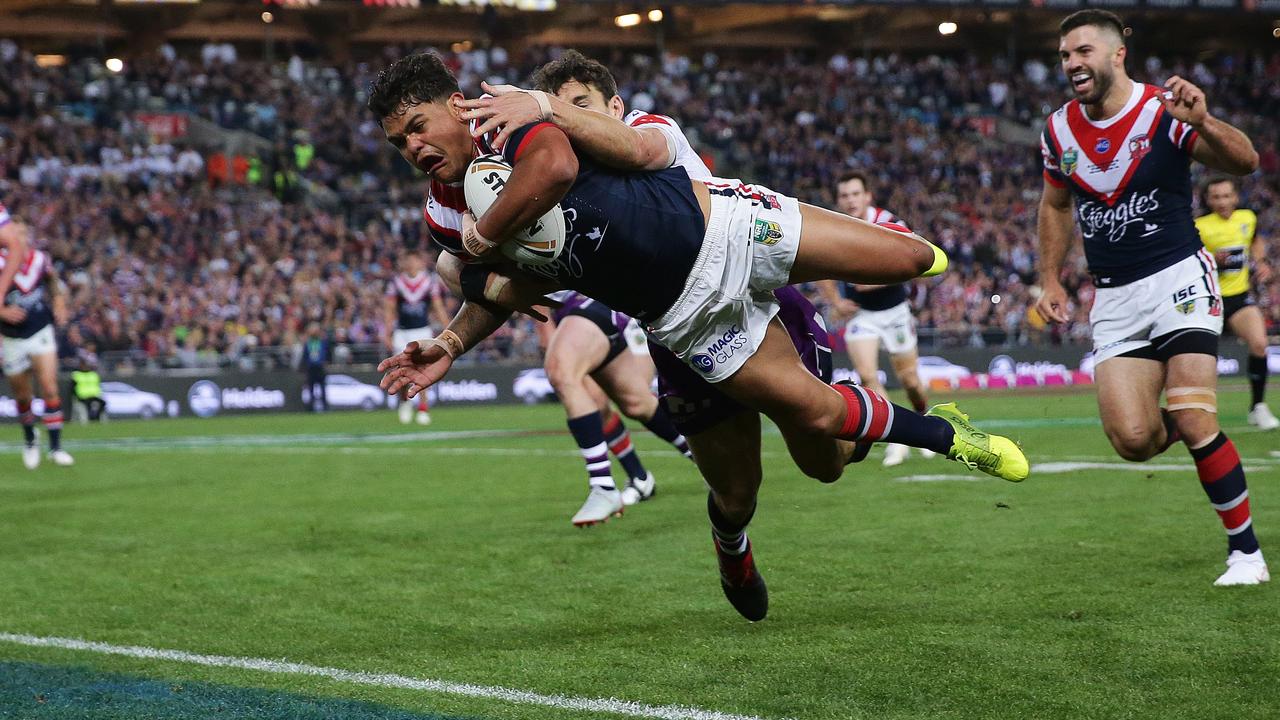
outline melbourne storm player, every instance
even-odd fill
[[[479,221],[458,207],[458,225],[432,235],[449,250],[471,260],[466,269],[480,276],[487,301],[495,273],[474,259],[488,260],[497,244],[559,203],[566,219],[566,250],[554,264],[526,270],[598,300],[645,323],[651,337],[730,398],[774,419],[788,443],[824,447],[825,457],[801,469],[821,479],[835,480],[855,454],[855,441],[901,442],[942,452],[961,463],[1010,480],[1022,480],[1028,473],[1027,459],[1010,439],[978,432],[954,406],[939,406],[927,417],[894,405],[867,389],[823,383],[806,368],[784,326],[774,318],[780,309],[774,290],[791,283],[833,278],[855,282],[897,282],[945,268],[945,255],[923,239],[847,218],[736,180],[691,181],[682,168],[639,173],[620,172],[576,152],[564,132],[544,120],[513,131],[502,152],[515,168],[497,200]],[[408,162],[432,175],[432,196],[460,180],[477,151],[457,103],[463,99],[452,76],[437,57],[423,53],[396,62],[374,82],[369,101],[389,140]],[[501,326],[511,312],[469,298],[446,330],[426,348],[414,343],[380,365],[388,393],[408,386],[414,395],[443,377],[459,355]],[[735,506],[732,493],[712,493],[728,532],[741,536],[755,506]]]
[[[49,457],[58,466],[71,466],[75,460],[60,446],[63,418],[57,384],[57,356],[53,325],[66,320],[65,297],[48,255],[41,250],[26,248],[25,258],[11,256],[8,245],[0,249],[0,277],[13,268],[11,289],[4,295],[0,310],[0,336],[2,336],[3,369],[14,393],[25,442],[22,457],[24,466],[29,469],[38,468],[41,459],[35,427],[36,417],[32,410],[34,383],[38,381],[45,407],[43,422],[49,435],[50,448]],[[11,219],[0,205],[0,228],[13,227],[25,237],[25,229]]]
[[[879,351],[882,344],[889,354],[895,372],[915,411],[924,412],[928,406],[924,388],[918,376],[917,336],[908,298],[907,286],[903,284],[871,285],[822,281],[818,286],[837,317],[848,318],[844,335],[847,351],[863,385],[882,395],[888,394],[879,377]],[[872,205],[873,199],[867,177],[860,173],[848,173],[838,180],[836,186],[836,202],[838,210],[852,217],[876,224],[889,223],[905,227],[904,223],[889,211]],[[890,444],[885,448],[884,466],[895,466],[905,461],[909,451],[906,445]],[[933,457],[933,451],[920,449],[924,457]]]
[[[1190,159],[1231,174],[1247,174],[1257,168],[1258,157],[1245,134],[1209,114],[1203,92],[1175,75],[1161,88],[1131,81],[1123,68],[1126,54],[1121,19],[1107,11],[1085,10],[1069,15],[1060,25],[1060,58],[1076,97],[1050,116],[1043,136],[1044,184],[1038,219],[1043,292],[1036,309],[1047,321],[1066,322],[1067,297],[1059,277],[1072,236],[1072,196],[1084,240],[1085,253],[1097,290],[1091,314],[1100,413],[1106,435],[1119,454],[1127,460],[1145,461],[1182,439],[1194,457],[1201,483],[1228,534],[1228,568],[1214,584],[1235,585],[1264,583],[1270,577],[1252,526],[1244,472],[1235,446],[1222,434],[1217,420],[1216,365],[1223,310],[1213,255],[1203,248],[1191,216]],[[1159,407],[1162,390],[1169,401],[1166,411]]]
[[[1223,300],[1224,323],[1248,346],[1247,375],[1252,389],[1248,422],[1262,430],[1273,430],[1280,426],[1280,421],[1272,413],[1264,401],[1267,372],[1267,331],[1263,314],[1255,304],[1250,283],[1251,266],[1256,272],[1261,283],[1270,279],[1271,269],[1265,259],[1265,244],[1256,235],[1257,217],[1252,210],[1239,208],[1239,197],[1234,180],[1230,178],[1214,178],[1205,185],[1204,199],[1211,212],[1196,219],[1196,227],[1206,248],[1215,255]]]
[[[591,487],[586,501],[573,519],[575,526],[603,522],[623,508],[651,497],[656,484],[633,450],[626,428],[617,415],[595,405],[588,374],[625,413],[688,456],[688,445],[650,389],[654,373],[652,363],[627,351],[624,329],[631,318],[577,292],[569,291],[558,295],[564,306],[554,311],[556,326],[547,348],[545,366],[550,379],[567,411],[569,428],[586,460]],[[711,178],[711,173],[672,118],[638,111],[627,113],[613,76],[605,66],[571,49],[535,72],[535,87],[546,94],[552,121],[586,152],[611,166],[638,171],[682,167],[691,178]],[[512,86],[484,87],[490,97],[459,102],[463,118],[474,121],[473,135],[480,137],[493,133],[492,146],[503,148],[511,131],[542,117],[536,97]],[[604,452],[604,446],[615,451],[631,479],[621,492],[614,488]],[[626,128],[620,128],[616,120],[624,120]]]
[[[433,319],[443,327],[447,325],[449,318],[443,304],[440,281],[428,271],[426,261],[420,252],[409,252],[402,259],[401,271],[388,284],[384,301],[384,324],[387,329],[386,343],[394,352],[415,340],[425,342],[433,337],[430,323]],[[426,393],[417,397],[417,423],[423,425],[431,423]],[[399,411],[400,422],[408,424],[414,417],[414,405],[401,393]]]

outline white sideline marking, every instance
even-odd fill
[[[500,700],[519,704],[544,706],[558,709],[608,713],[633,717],[663,720],[763,720],[757,716],[740,715],[676,705],[657,706],[611,698],[580,698],[561,695],[545,695],[509,688],[468,684],[390,674],[376,674],[303,664],[255,658],[198,654],[139,646],[122,646],[69,638],[45,637],[0,632],[0,641],[32,647],[47,647],[145,659],[187,663],[213,667],[236,668],[278,674],[306,675],[362,685],[386,687]]]
[[[1172,471],[1195,472],[1195,466],[1191,463],[1179,465],[1167,464],[1150,464],[1119,462],[1050,462],[1031,465],[1031,475],[1044,474],[1063,474],[1086,470],[1122,470],[1138,472],[1161,472]],[[893,478],[898,482],[986,481],[997,479],[985,475],[973,474],[920,474]],[[1246,466],[1242,469],[1247,473],[1265,473],[1272,470],[1274,466]]]

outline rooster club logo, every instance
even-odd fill
[[[1150,152],[1150,142],[1149,137],[1145,134],[1141,134],[1133,137],[1129,141],[1129,150],[1133,162],[1137,162]]]

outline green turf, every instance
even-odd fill
[[[766,436],[765,483],[752,538],[772,595],[770,617],[754,626],[740,619],[720,595],[705,515],[705,491],[689,463],[643,432],[636,443],[659,480],[659,497],[603,527],[575,531],[567,521],[585,496],[585,473],[556,406],[436,410],[430,428],[398,425],[392,413],[130,422],[66,430],[77,466],[23,471],[13,444],[0,453],[0,631],[261,658],[582,697],[609,697],[779,718],[1275,718],[1280,655],[1273,588],[1211,588],[1225,553],[1223,533],[1181,448],[1139,472],[1110,467],[1034,475],[1020,486],[969,474],[950,462],[914,458],[892,471],[867,462],[830,487],[803,478],[789,462],[777,434]],[[0,643],[0,661],[83,667],[180,683],[203,682],[370,702],[414,712],[493,718],[592,718],[600,715],[317,679]],[[961,407],[1024,443],[1033,462],[1117,462],[1101,434],[1091,394],[993,394],[960,396]],[[1265,546],[1279,523],[1280,435],[1247,431],[1242,394],[1225,391],[1223,421],[1248,464],[1255,523]],[[899,482],[912,475],[955,475],[956,481]],[[458,436],[457,431],[510,429],[541,432]]]

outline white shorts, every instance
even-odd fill
[[[711,383],[722,381],[736,372],[759,347],[768,324],[780,307],[772,291],[788,284],[802,229],[799,202],[763,187],[743,184],[739,181],[714,178],[706,182],[711,191],[709,220],[702,248],[686,282],[684,291],[670,309],[648,327],[651,336]]]
[[[0,351],[3,355],[3,370],[6,375],[11,376],[25,372],[31,368],[31,358],[44,355],[56,355],[57,349],[53,325],[48,325],[27,338],[3,337]]]
[[[881,311],[859,310],[846,325],[844,337],[846,345],[858,340],[879,339],[890,354],[895,355],[911,351],[917,348],[917,339],[915,322],[910,310],[909,302],[903,302],[891,308]]]
[[[1151,340],[1184,329],[1201,329],[1220,334],[1223,326],[1222,303],[1216,275],[1216,264],[1212,254],[1203,250],[1159,272],[1123,286],[1097,289],[1090,319],[1094,347],[1093,356],[1096,363],[1152,345]]]
[[[430,327],[422,327],[424,328],[402,329],[396,329],[393,334],[393,352],[400,352],[411,341],[420,341],[420,343],[431,340],[435,337]]]

